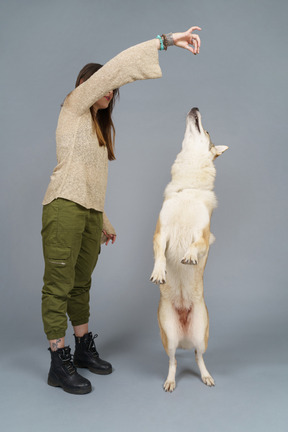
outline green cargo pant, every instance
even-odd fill
[[[91,276],[96,264],[100,250],[103,221],[103,213],[92,209],[87,209],[73,202],[59,198],[43,207],[42,228],[43,253],[45,262],[44,283],[42,291],[42,315],[44,327],[48,340],[56,339],[64,337],[67,327],[67,313],[73,326],[88,323],[90,314],[89,307]]]

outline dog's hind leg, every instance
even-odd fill
[[[176,351],[176,347],[174,346],[168,349],[169,362],[169,366],[168,375],[163,387],[166,392],[173,392],[176,386],[176,382],[175,379],[176,373],[177,363],[175,355]]]
[[[211,387],[211,386],[215,386],[215,383],[213,378],[208,371],[205,365],[203,357],[203,353],[202,353],[197,350],[195,350],[195,355],[196,361],[200,370],[201,376],[201,378],[204,384]]]
[[[162,290],[169,289],[168,285],[161,285],[161,293],[159,306],[158,311],[158,320],[160,331],[162,343],[165,350],[169,358],[169,366],[168,375],[164,384],[163,387],[166,392],[173,392],[176,386],[176,380],[175,380],[177,364],[176,358],[175,356],[178,345],[177,322],[177,317],[174,309],[171,304],[169,300],[163,298]]]
[[[164,231],[160,223],[160,219],[159,217],[157,224],[153,240],[154,258],[155,261],[153,271],[150,278],[151,281],[156,284],[164,284],[166,281],[166,259],[165,255],[167,239]]]
[[[206,367],[204,362],[203,355],[207,349],[209,334],[209,318],[207,309],[204,300],[194,304],[193,311],[193,317],[192,328],[194,328],[194,337],[195,355],[196,361],[200,370],[202,380],[206,385],[211,387],[215,385],[214,380],[208,371]]]
[[[208,251],[210,242],[210,228],[208,225],[206,228],[195,233],[194,234],[194,241],[189,247],[181,261],[182,264],[190,264],[197,265],[200,258],[205,255]],[[213,243],[213,240],[212,240],[214,236],[212,234],[211,239]]]

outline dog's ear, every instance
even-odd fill
[[[229,148],[230,147],[226,146],[220,145],[221,146],[216,146],[212,147],[211,151],[212,151],[214,155],[214,159],[219,156]]]

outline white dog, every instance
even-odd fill
[[[158,312],[158,318],[162,342],[169,358],[169,370],[164,389],[171,392],[175,389],[176,362],[175,355],[177,348],[190,349],[195,348],[196,360],[200,370],[202,381],[209,386],[214,386],[214,380],[206,368],[203,358],[203,354],[207,348],[209,333],[209,321],[207,308],[204,301],[203,286],[203,274],[207,259],[210,244],[214,241],[214,237],[210,230],[210,221],[213,210],[217,204],[213,189],[216,172],[213,161],[226,150],[228,146],[214,146],[210,139],[209,133],[203,129],[200,112],[197,108],[193,108],[187,116],[185,133],[181,151],[178,155],[172,167],[172,180],[165,189],[164,202],[158,220],[153,242],[155,263],[151,277],[151,281],[160,285],[160,300]]]

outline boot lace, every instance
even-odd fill
[[[91,333],[91,338],[89,339],[88,350],[89,351],[93,354],[94,357],[99,357],[99,353],[97,351],[96,346],[94,341],[98,336],[98,334],[95,334],[93,337]]]
[[[70,375],[74,374],[76,371],[76,369],[73,363],[73,356],[70,351],[71,351],[70,348],[67,348],[63,353],[61,357],[62,363],[63,361],[63,365],[69,374]]]
[[[70,358],[71,359],[63,360],[63,365],[66,369],[69,374],[70,375],[74,374],[76,371],[76,369],[73,363],[73,357],[72,354]]]

